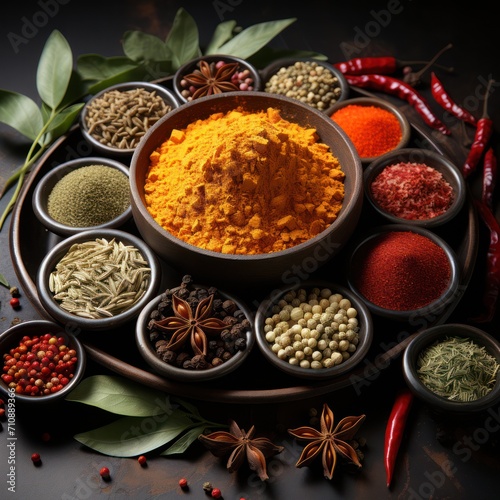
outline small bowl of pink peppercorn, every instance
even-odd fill
[[[214,94],[238,91],[259,91],[261,87],[261,78],[258,70],[244,59],[233,56],[218,54],[200,56],[186,63],[177,70],[173,79],[173,88],[180,102],[186,103],[202,97],[209,96]]]
[[[46,320],[33,320],[19,323],[0,334],[0,350],[2,361],[2,372],[0,376],[0,393],[5,401],[14,400],[19,403],[36,404],[47,403],[64,398],[78,385],[84,374],[86,366],[86,353],[75,332],[70,332],[62,326],[54,322]]]

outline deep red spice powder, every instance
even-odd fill
[[[451,267],[446,254],[443,249],[429,238],[420,234],[409,231],[393,231],[374,236],[362,251],[357,255],[353,265],[355,270],[354,283],[360,292],[370,301],[378,306],[388,310],[407,311],[424,307],[440,297],[447,287],[451,276]]]
[[[401,162],[396,164],[386,166],[375,178],[370,187],[374,201],[384,210],[393,215],[408,220],[422,220],[431,219],[443,214],[450,208],[454,198],[454,193],[453,189],[440,172],[434,168],[422,163],[409,163]]]

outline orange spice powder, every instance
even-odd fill
[[[326,229],[337,217],[344,199],[344,174],[338,160],[327,145],[321,142],[315,129],[306,128],[282,118],[278,109],[271,108],[253,114],[238,108],[225,114],[215,113],[206,119],[192,122],[184,130],[175,130],[150,157],[150,166],[144,184],[146,208],[161,226],[179,239],[203,249],[230,254],[250,255],[280,251],[304,242]]]
[[[402,138],[402,130],[399,122],[396,116],[388,110],[376,106],[366,105],[349,104],[339,109],[330,116],[344,131],[352,141],[358,153],[361,158],[369,158],[379,156],[392,150],[398,145]]]

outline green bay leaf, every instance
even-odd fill
[[[272,40],[282,31],[296,21],[296,17],[288,19],[259,23],[251,26],[245,29],[232,38],[226,43],[219,47],[218,51],[222,54],[227,54],[246,59],[254,54]]]
[[[236,20],[228,20],[217,25],[215,29],[211,39],[209,43],[205,49],[205,54],[216,54],[221,46],[225,43],[232,38],[234,29],[237,25]]]
[[[181,454],[185,452],[193,442],[197,440],[199,435],[202,434],[206,427],[207,426],[201,425],[194,428],[185,433],[168,448],[161,453],[162,456],[167,456],[177,454]]]
[[[195,21],[189,13],[181,7],[177,12],[170,31],[166,40],[166,44],[172,54],[172,58],[173,70],[177,69],[183,64],[200,55],[199,40],[199,35],[198,28]]]
[[[117,457],[131,457],[146,453],[161,447],[173,440],[193,424],[184,413],[175,409],[170,415],[161,415],[154,417],[139,418],[135,417],[125,417],[109,424],[87,432],[76,434],[74,437],[77,441],[94,450],[107,455]]]
[[[167,44],[157,37],[156,36],[135,30],[136,31],[129,31],[124,34],[122,43],[124,54],[130,59],[138,63],[149,61],[161,61],[170,60],[172,57],[171,51]]]
[[[34,142],[43,126],[44,121],[40,110],[35,102],[29,97],[19,93],[6,90],[0,89],[0,121],[10,126]]]
[[[84,105],[84,103],[79,103],[70,106],[64,109],[57,114],[53,119],[48,127],[47,131],[50,135],[50,141],[54,140],[67,132],[75,122],[75,121]]]
[[[106,375],[95,375],[85,379],[65,398],[69,401],[77,402],[97,407],[112,413],[134,417],[146,417],[172,413],[173,410],[168,396],[164,392],[155,390],[124,378]]]
[[[8,287],[10,286],[6,278],[0,272],[0,284],[6,287]]]
[[[58,30],[54,30],[49,37],[43,49],[38,65],[36,79],[37,89],[40,96],[46,104],[55,110],[63,100],[70,80],[73,67],[73,58],[71,49],[69,44],[62,34]]]

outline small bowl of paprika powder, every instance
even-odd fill
[[[352,142],[363,164],[367,165],[382,155],[406,147],[410,139],[411,128],[407,118],[399,108],[390,102],[380,98],[370,97],[360,97],[344,100],[337,103],[326,111],[327,115],[340,126]]]
[[[428,229],[404,224],[389,224],[374,228],[354,243],[347,266],[347,280],[350,288],[362,297],[373,314],[394,320],[415,322],[421,318],[436,318],[461,297],[457,291],[460,281],[460,268],[456,254],[446,241]]]
[[[76,387],[83,377],[86,366],[86,354],[84,348],[75,335],[62,326],[48,320],[33,320],[19,323],[0,334],[0,351],[2,358],[2,373],[0,379],[0,392],[6,402],[34,404],[47,403],[64,398]],[[19,361],[24,362],[22,367],[17,366]]]
[[[446,157],[433,151],[419,148],[406,148],[390,152],[370,163],[364,172],[364,181],[365,197],[377,212],[391,222],[407,224],[412,226],[435,227],[443,224],[454,218],[464,206],[466,195],[466,188],[463,176],[457,167]]]

